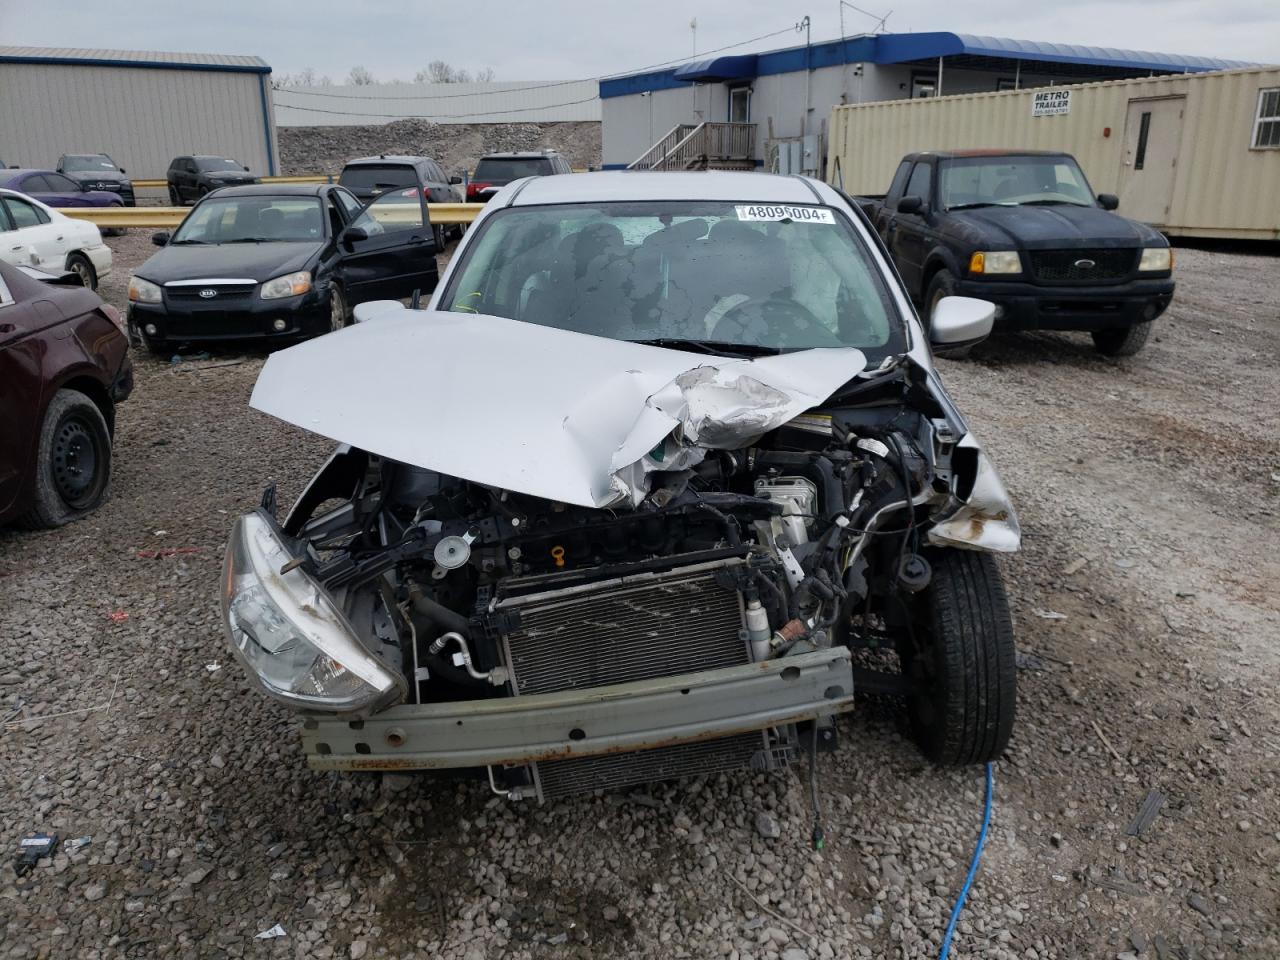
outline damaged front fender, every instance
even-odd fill
[[[1010,553],[1019,550],[1021,537],[1019,522],[1009,494],[995,468],[972,433],[965,435],[956,445],[952,456],[953,489],[960,506],[943,519],[935,521],[927,535],[933,545],[992,552]]]

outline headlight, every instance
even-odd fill
[[[131,302],[150,303],[159,303],[162,299],[162,292],[160,287],[156,284],[139,277],[134,276],[130,280],[128,291],[128,298]]]
[[[262,299],[276,299],[300,295],[305,293],[311,289],[312,277],[310,271],[301,271],[271,279],[263,284],[261,294]]]
[[[1173,253],[1170,247],[1143,248],[1138,270],[1146,272],[1158,272],[1171,271],[1173,267]]]
[[[972,254],[969,266],[969,272],[977,274],[1016,274],[1022,272],[1020,257],[1018,251],[980,251]]]
[[[227,548],[222,587],[222,609],[230,646],[269,693],[293,707],[338,712],[349,712],[381,706],[403,691],[403,680],[384,667],[359,641],[349,623],[327,592],[301,569],[281,570],[294,558],[276,524],[261,512],[241,516],[234,526]]]

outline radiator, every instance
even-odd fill
[[[716,572],[743,561],[736,558],[549,590],[499,600],[496,607],[512,626],[502,636],[514,694],[520,695],[603,686],[749,663],[749,649],[743,634],[743,604],[738,590],[716,583]]]
[[[744,631],[742,598],[736,589],[717,582],[717,573],[743,562],[739,557],[554,589],[554,584],[541,583],[538,592],[498,600],[495,606],[509,625],[501,637],[515,695],[597,687],[750,663]],[[697,775],[785,766],[788,750],[784,744],[771,747],[768,733],[754,732],[708,741],[671,745],[645,750],[537,763],[531,771],[539,795],[543,799]]]

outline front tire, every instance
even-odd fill
[[[58,527],[84,516],[96,508],[107,498],[110,480],[112,442],[106,421],[101,411],[86,395],[74,390],[62,389],[55,394],[46,411],[41,430],[35,467],[33,507],[17,522],[27,528],[47,528]]]
[[[175,207],[184,205],[183,204],[180,193],[174,185],[168,185],[168,194],[170,205]]]
[[[1092,331],[1091,335],[1097,351],[1105,356],[1124,357],[1133,356],[1143,348],[1149,338],[1154,321],[1145,321],[1123,328],[1116,328],[1096,331]]]
[[[342,292],[339,286],[332,284],[330,290],[330,315],[329,332],[335,332],[344,328],[349,324],[350,318],[349,310]]]
[[[97,290],[97,276],[92,264],[84,254],[74,253],[67,257],[66,266],[68,270],[77,274],[81,281],[82,286],[92,290]]]
[[[933,570],[929,586],[916,596],[910,635],[899,647],[904,672],[910,681],[909,710],[912,732],[923,754],[940,765],[996,761],[1005,750],[1012,732],[1016,703],[1016,652],[1007,597],[995,560],[989,553],[944,548],[927,554]]]

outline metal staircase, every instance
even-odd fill
[[[755,161],[756,123],[703,122],[698,124],[678,124],[653,145],[639,158],[628,165],[627,169],[652,170],[754,169]]]

